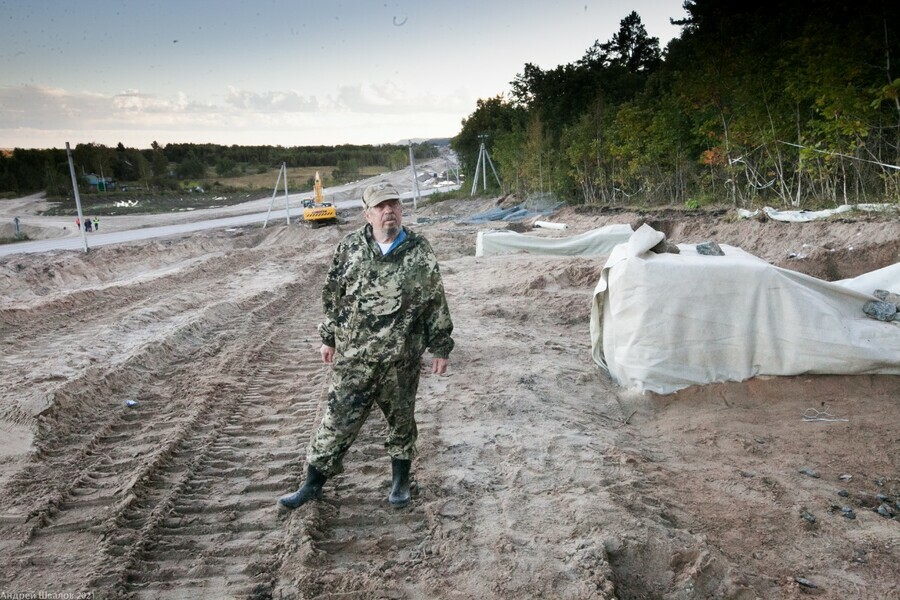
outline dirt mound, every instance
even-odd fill
[[[19,233],[29,239],[37,240],[38,239],[51,239],[56,238],[65,237],[70,233],[65,230],[55,227],[44,227],[26,224],[20,224],[19,229]],[[0,239],[11,240],[16,236],[15,224],[0,224]]]
[[[382,445],[386,424],[374,412],[346,460],[347,471],[327,484],[323,500],[289,514],[278,513],[275,500],[298,484],[304,467],[302,455],[323,403],[329,372],[317,356],[321,288],[335,242],[363,221],[358,213],[338,228],[250,227],[74,252],[12,256],[0,259],[1,390],[0,514],[0,578],[9,589],[149,598],[337,597],[384,598],[790,598],[807,591],[823,598],[896,597],[900,504],[899,378],[885,376],[764,378],[691,388],[670,396],[635,395],[614,387],[590,359],[589,302],[605,257],[473,256],[477,230],[507,224],[470,225],[463,217],[497,206],[493,199],[426,203],[405,219],[430,240],[440,259],[458,341],[447,377],[423,376],[418,405],[419,445],[411,506],[398,511],[387,504],[391,470]],[[569,225],[566,231],[542,230],[535,235],[568,236],[608,224],[651,222],[677,243],[715,242],[736,245],[775,264],[836,280],[898,262],[900,224],[866,219],[803,224],[732,220],[727,213],[656,214],[568,209],[548,218]],[[839,420],[803,422],[809,408],[827,412]]]

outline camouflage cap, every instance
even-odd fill
[[[390,183],[382,182],[370,186],[365,189],[362,199],[365,208],[371,208],[381,203],[389,200],[400,199],[400,195]]]

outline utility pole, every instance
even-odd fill
[[[73,187],[76,204],[78,220],[78,227],[81,233],[85,252],[89,251],[85,229],[83,225],[83,217],[82,210],[77,182],[72,154],[70,147],[69,142],[66,142],[66,149],[67,155]]]
[[[478,136],[481,141],[478,156],[476,160],[476,171],[473,180],[473,184],[470,196],[474,196],[477,189],[478,177],[480,172],[483,184],[483,190],[486,191],[486,170],[485,161],[489,164],[497,182],[502,192],[502,183],[501,183],[485,145],[485,139],[488,137],[485,133]]]
[[[283,162],[277,178],[272,197],[264,222],[263,227],[264,229],[267,225],[282,177],[284,177],[284,193],[286,212],[286,224],[290,226],[290,219],[288,197],[288,187],[286,167],[286,163]]]
[[[414,211],[417,207],[417,199],[419,195],[418,181],[413,149],[411,140],[409,140],[409,154],[410,164],[412,172],[413,186],[413,201]]]

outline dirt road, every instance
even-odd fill
[[[4,440],[0,454],[0,593],[93,593],[95,598],[797,598],[900,597],[900,522],[875,512],[882,503],[900,509],[900,378],[884,376],[770,378],[692,388],[670,396],[636,395],[613,386],[591,361],[588,324],[591,294],[605,259],[529,256],[474,258],[475,227],[452,217],[488,207],[441,202],[406,219],[430,239],[439,256],[456,328],[449,376],[423,375],[418,408],[420,455],[414,465],[414,500],[406,510],[388,506],[390,467],[382,447],[384,423],[374,412],[346,461],[347,472],[326,485],[324,500],[290,513],[280,513],[274,500],[297,485],[303,472],[302,451],[317,420],[329,373],[318,357],[319,294],[333,246],[358,220],[336,228],[245,228],[103,248],[0,259],[0,424]],[[675,242],[715,241],[736,245],[773,262],[830,279],[854,276],[900,259],[900,224],[863,219],[798,226],[695,215],[687,220],[662,213],[652,221]],[[637,221],[631,213],[567,211],[558,216],[575,233],[606,224]],[[846,422],[802,423],[804,409],[823,405]]]

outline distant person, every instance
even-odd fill
[[[81,230],[81,221],[79,217],[75,217],[77,218],[75,220],[77,229]]]
[[[98,217],[94,217],[93,221],[94,231],[99,231],[99,219]]]
[[[86,218],[84,225],[86,233],[87,232],[91,232],[92,230],[92,222],[90,218]]]
[[[423,353],[429,348],[433,357],[431,373],[445,374],[454,342],[451,336],[453,327],[436,258],[426,238],[402,226],[402,205],[395,187],[384,183],[368,187],[363,195],[365,226],[347,235],[337,246],[322,294],[325,319],[319,326],[322,360],[334,368],[323,418],[306,451],[307,479],[297,492],[279,498],[282,506],[293,509],[320,497],[325,481],[343,471],[342,459],[356,438],[374,403],[381,409],[389,426],[385,445],[392,464],[392,488],[388,498],[391,505],[401,508],[410,502],[410,473],[417,435],[414,410]]]

